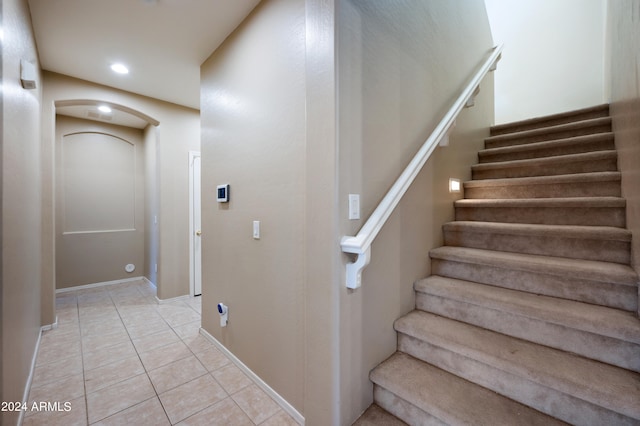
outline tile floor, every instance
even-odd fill
[[[200,320],[200,297],[164,304],[157,304],[154,288],[142,281],[58,294],[56,302],[59,327],[43,332],[28,403],[29,408],[36,402],[61,402],[59,411],[27,411],[22,425],[85,425],[181,425],[234,425],[293,426],[298,424],[208,340],[199,334]],[[64,403],[70,403],[70,410],[66,411]]]

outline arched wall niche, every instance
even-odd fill
[[[55,288],[59,290],[114,281],[145,277],[145,246],[147,235],[146,218],[147,204],[145,188],[148,180],[145,175],[145,138],[149,124],[133,126],[122,126],[65,115],[57,115],[55,123],[56,130],[55,167]],[[135,272],[126,270],[127,265],[135,265]]]
[[[121,104],[108,101],[104,101],[92,99],[71,99],[67,100],[58,100],[54,102],[56,114],[71,116],[81,118],[106,122],[113,124],[143,129],[148,125],[158,126],[161,123],[156,119],[140,111]],[[105,114],[97,110],[101,106],[108,106],[113,111]]]

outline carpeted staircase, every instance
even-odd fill
[[[443,225],[444,246],[430,251],[432,276],[415,283],[416,309],[395,322],[399,350],[371,372],[375,404],[356,424],[397,424],[399,418],[412,425],[438,424],[511,425],[551,425],[567,423],[582,425],[640,425],[640,321],[638,317],[638,276],[629,265],[631,234],[625,228],[625,200],[621,198],[620,176],[607,104],[602,106],[494,127],[472,171],[473,180],[464,184],[465,199],[455,202],[456,221]]]

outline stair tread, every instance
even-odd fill
[[[453,299],[498,310],[587,332],[638,344],[640,344],[640,320],[632,313],[616,309],[548,296],[539,295],[461,280],[437,276],[431,276],[415,283],[415,290],[426,294]]]
[[[569,174],[561,175],[541,176],[510,178],[505,178],[485,179],[468,181],[463,184],[465,189],[470,188],[500,186],[513,186],[536,185],[543,185],[592,182],[615,181],[621,179],[621,173],[617,171],[609,171],[607,172],[596,172]]]
[[[587,135],[583,135],[545,141],[534,142],[526,144],[501,147],[483,149],[478,153],[480,157],[488,155],[504,154],[509,153],[532,151],[562,146],[606,140],[607,141],[613,141],[615,135],[611,132],[603,132]]]
[[[491,132],[501,132],[507,129],[517,127],[528,126],[560,119],[577,116],[587,113],[596,112],[600,112],[602,111],[608,114],[609,108],[609,104],[602,104],[600,105],[574,110],[548,115],[542,116],[506,123],[502,123],[497,125],[491,126]],[[583,120],[574,120],[578,122]]]
[[[431,258],[487,265],[523,271],[540,272],[551,275],[568,276],[594,281],[610,282],[623,285],[637,287],[638,277],[635,271],[629,266],[620,264],[590,260],[574,259],[537,255],[515,253],[471,248],[443,246],[433,249],[429,253]]]
[[[443,224],[443,229],[449,231],[460,231],[495,234],[523,235],[538,236],[540,237],[549,236],[582,239],[593,239],[623,241],[627,242],[631,241],[632,235],[629,230],[622,228],[603,226],[559,225],[532,224],[492,222],[470,221],[456,221]]]
[[[566,207],[615,208],[626,207],[626,199],[618,197],[569,197],[567,198],[533,198],[511,199],[462,199],[454,202],[455,207],[544,207],[548,208],[555,207],[568,208]]]
[[[640,375],[624,369],[588,359],[559,350],[518,339],[457,321],[420,311],[413,311],[396,321],[395,326],[397,331],[437,346],[451,350],[490,366],[526,379],[630,417],[640,420]]]
[[[476,171],[502,169],[522,167],[529,167],[545,165],[559,165],[573,162],[605,160],[617,158],[617,152],[614,150],[609,150],[605,151],[599,151],[574,154],[559,155],[555,156],[529,159],[512,160],[496,162],[491,162],[472,165],[472,170]]]
[[[512,424],[517,417],[519,424],[538,425],[560,425],[565,423],[498,394],[410,356],[401,352],[397,352],[372,371],[370,376],[372,381],[444,422],[448,424]]]
[[[546,134],[573,130],[588,127],[602,125],[606,125],[611,123],[611,117],[600,117],[591,119],[577,121],[568,123],[521,131],[505,134],[503,135],[491,136],[485,139],[485,141],[498,141],[516,139]]]

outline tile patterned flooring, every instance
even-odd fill
[[[169,425],[227,425],[296,426],[296,422],[207,339],[200,335],[200,297],[163,304],[157,304],[154,288],[142,281],[57,294],[58,328],[43,332],[28,403],[29,408],[35,402],[68,402],[72,405],[70,411],[26,411],[23,426],[40,425],[82,425],[148,425],[152,426]]]

